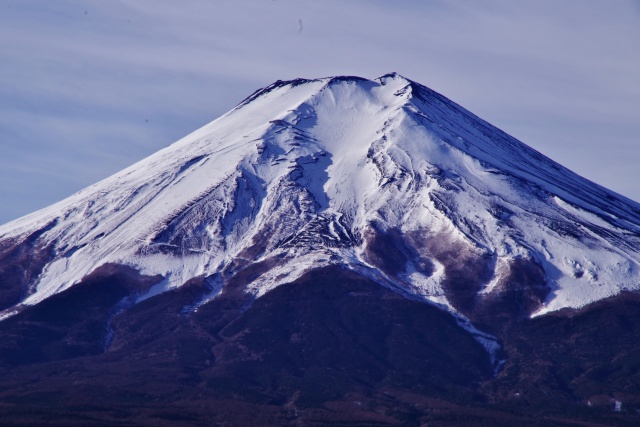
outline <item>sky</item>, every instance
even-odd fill
[[[354,74],[371,79],[393,71],[435,90],[537,150],[591,180],[639,202],[640,198],[640,0],[321,0],[0,0],[0,225],[53,203],[122,169],[168,145],[228,111],[252,92],[277,80]]]

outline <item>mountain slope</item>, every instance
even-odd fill
[[[14,314],[21,304],[32,305],[72,286],[100,265],[111,263],[129,265],[148,275],[160,275],[165,279],[141,299],[180,285],[195,277],[210,277],[213,297],[236,275],[251,267],[258,271],[245,290],[256,297],[316,266],[342,264],[413,297],[429,300],[467,314],[506,289],[515,266],[527,265],[527,276],[538,285],[525,299],[525,314],[540,314],[566,307],[578,307],[640,286],[637,251],[640,246],[640,205],[583,179],[512,138],[438,94],[393,73],[372,81],[349,77],[278,82],[254,94],[229,113],[151,157],[59,203],[0,228],[0,246],[6,265],[25,261],[15,254],[25,248],[40,248],[37,263],[30,259],[28,278],[12,279],[11,272],[3,271],[5,282],[13,282],[3,316]],[[452,253],[465,259],[475,280],[461,291],[455,281],[468,273],[451,264]],[[389,258],[384,253],[389,244],[395,251]]]
[[[394,73],[373,80],[345,77],[277,82],[253,94],[230,112],[156,154],[52,206],[0,227],[0,403],[0,412],[10,425],[41,423],[55,413],[68,424],[204,425],[212,419],[250,426],[246,413],[260,414],[268,425],[320,425],[339,422],[357,425],[457,425],[578,425],[595,420],[594,425],[633,425],[640,400],[639,323],[640,206],[569,171],[433,91]],[[625,411],[612,412],[622,402]]]

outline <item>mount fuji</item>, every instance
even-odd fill
[[[246,409],[260,413],[266,425],[314,425],[326,422],[457,425],[526,423],[535,416],[572,424],[589,419],[607,425],[631,425],[640,420],[634,410],[640,403],[640,354],[633,344],[640,330],[640,205],[573,173],[425,86],[394,73],[372,80],[355,77],[279,81],[251,95],[230,112],[148,158],[56,204],[0,227],[0,367],[7,373],[0,385],[1,414],[10,420],[43,421],[37,414],[55,414],[90,425],[122,419],[131,424],[200,425],[205,418],[251,426]],[[29,419],[21,409],[37,413]]]

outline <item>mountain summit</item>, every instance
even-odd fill
[[[257,297],[311,269],[329,265],[341,265],[411,297],[431,301],[462,313],[519,287],[526,315],[541,314],[567,307],[578,307],[640,286],[640,206],[578,176],[429,89],[394,73],[371,81],[355,77],[337,77],[314,80],[279,81],[253,94],[229,113],[139,163],[52,206],[0,227],[0,244],[5,256],[22,245],[38,248],[26,277],[3,277],[4,287],[17,290],[0,301],[5,317],[73,286],[103,264],[129,265],[144,274],[162,276],[164,280],[138,297],[143,299],[181,285],[196,277],[208,277],[213,297],[243,271],[254,271],[242,290]],[[515,274],[525,274],[518,284],[511,283]]]
[[[0,326],[31,328],[43,312],[70,315],[66,328],[79,328],[91,337],[71,353],[76,357],[117,352],[136,342],[129,322],[145,310],[169,303],[180,315],[179,328],[188,319],[203,319],[202,311],[221,322],[212,342],[230,336],[228,322],[249,322],[245,334],[280,322],[269,310],[296,299],[308,310],[295,316],[312,316],[316,287],[321,282],[342,298],[356,297],[356,313],[365,313],[373,321],[395,318],[399,306],[423,314],[447,331],[459,328],[461,346],[473,353],[478,342],[485,352],[467,372],[473,384],[496,375],[515,375],[501,371],[522,361],[526,352],[515,344],[523,329],[504,329],[510,324],[529,325],[560,311],[582,309],[640,289],[640,205],[580,177],[430,89],[394,73],[372,80],[350,77],[279,81],[254,93],[227,114],[146,159],[54,205],[0,227]],[[56,347],[56,357],[45,352],[39,361],[66,360],[71,355]],[[465,357],[450,354],[451,363],[459,365]],[[299,330],[290,342],[306,339]],[[247,316],[266,317],[251,324]],[[89,335],[88,319],[95,323]],[[43,349],[42,342],[28,344]]]

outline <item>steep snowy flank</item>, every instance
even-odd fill
[[[461,320],[494,308],[501,297],[515,294],[522,315],[539,315],[566,307],[580,307],[623,291],[640,289],[640,205],[578,176],[429,89],[393,73],[371,81],[353,76],[278,82],[253,94],[230,112],[156,154],[52,206],[0,227],[0,260],[10,264],[26,246],[39,253],[39,267],[19,280],[5,271],[5,283],[22,289],[21,297],[3,302],[3,318],[71,287],[98,267],[108,263],[132,266],[144,274],[162,276],[164,280],[138,299],[145,299],[200,276],[212,283],[210,299],[230,285],[257,297],[313,268],[336,264],[363,274],[412,298],[431,301],[459,314]]]

